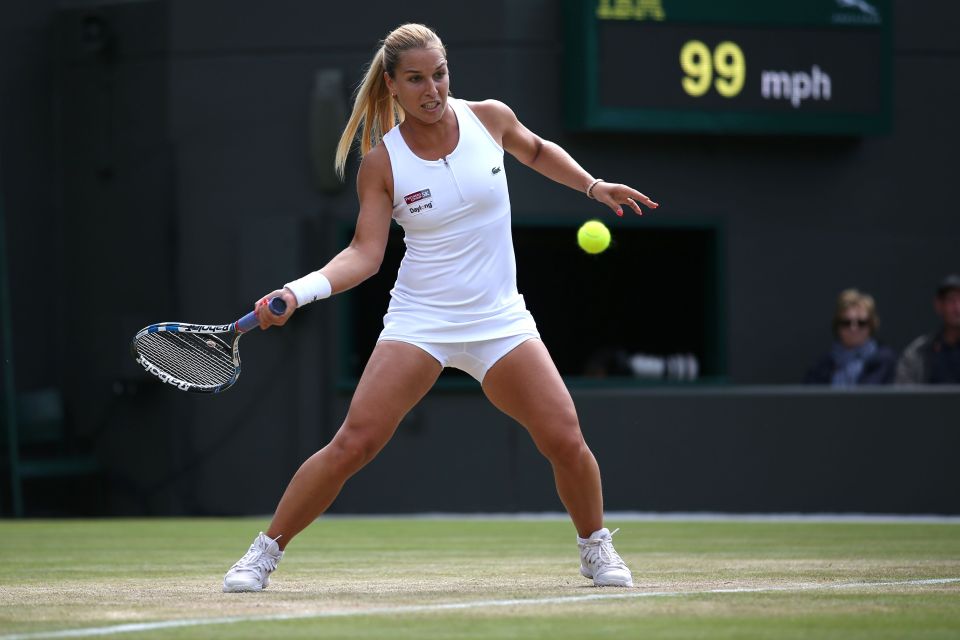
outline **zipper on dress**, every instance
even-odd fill
[[[460,198],[460,203],[466,203],[461,189],[455,173],[452,168],[449,164],[446,157],[443,157],[442,160],[445,166],[449,171],[457,191]]]

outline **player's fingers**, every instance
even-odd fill
[[[269,317],[268,318],[267,297],[261,299],[256,303],[255,308],[261,331],[269,328],[272,324]]]
[[[650,208],[657,208],[659,204],[651,199],[643,193],[634,190],[631,194],[631,197],[637,202],[639,202]]]
[[[637,215],[643,215],[643,209],[638,205],[642,204],[652,209],[658,208],[659,204],[644,194],[626,185],[620,184],[610,184],[605,190],[603,201],[619,216],[623,215],[621,204],[628,205]],[[602,185],[607,186],[602,182],[598,187]]]
[[[280,315],[275,314],[269,307],[269,302],[274,298],[279,296],[282,292],[276,291],[271,294],[259,300],[255,305],[255,310],[257,314],[258,323],[261,329],[264,330],[272,326],[285,324],[286,320],[292,311],[289,307],[285,313]]]
[[[294,295],[285,289],[280,289],[273,292],[268,298],[267,312],[273,324],[280,326],[284,326],[297,307],[296,300]],[[285,310],[282,314],[276,315],[273,311],[269,309],[269,299],[278,298],[285,304]]]
[[[642,216],[643,215],[643,211],[637,203],[632,197],[626,197],[627,204],[633,209],[635,213]]]
[[[635,202],[639,203],[651,208],[656,208],[660,205],[646,195],[631,187],[621,184],[614,184],[612,191],[615,198],[620,202],[629,203],[628,200],[631,199]]]
[[[601,202],[605,204],[614,211],[616,215],[621,217],[623,216],[623,212],[622,208],[618,202],[614,198],[608,197],[603,198],[596,198]]]

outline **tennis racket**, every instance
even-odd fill
[[[131,352],[136,361],[148,372],[163,382],[174,386],[181,390],[199,393],[220,393],[235,384],[241,372],[238,344],[240,336],[259,325],[255,310],[231,324],[221,325],[204,325],[170,322],[149,325],[138,332],[131,342]],[[268,307],[276,315],[282,315],[288,306],[282,298],[276,297],[269,300]]]

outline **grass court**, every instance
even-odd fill
[[[574,530],[565,519],[457,518],[323,518],[292,542],[268,590],[258,594],[222,594],[222,575],[267,524],[267,519],[137,519],[0,521],[0,640],[76,637],[151,638],[346,638],[350,639],[627,638],[960,638],[960,524],[953,522],[821,521],[799,520],[650,520],[611,517],[607,526],[620,528],[615,545],[634,572],[635,589],[597,589],[579,574]]]

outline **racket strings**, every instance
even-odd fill
[[[215,341],[211,335],[183,333],[168,331],[159,331],[141,336],[137,341],[136,347],[141,356],[162,371],[176,378],[195,385],[210,386],[224,384],[235,378],[237,367],[232,358],[230,346],[220,341]]]

